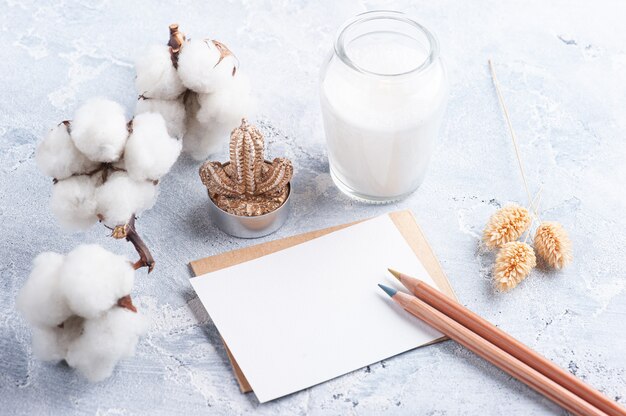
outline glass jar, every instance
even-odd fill
[[[402,13],[390,11],[374,11],[358,15],[343,25],[336,37],[333,50],[321,69],[320,89],[321,103],[331,175],[338,188],[350,196],[370,202],[391,202],[404,198],[417,189],[422,182],[435,144],[447,96],[447,78],[444,66],[439,56],[438,42],[431,32]]]

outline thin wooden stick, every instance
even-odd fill
[[[489,58],[488,62],[491,74],[492,79],[498,98],[500,104],[504,114],[512,140],[521,174],[527,195],[530,204],[532,204],[532,200],[527,181],[518,145],[517,138],[512,125],[510,118],[509,113],[500,90],[499,82],[496,73],[495,68],[492,61]]]
[[[391,298],[408,312],[420,319],[432,327],[465,347],[510,375],[546,397],[571,413],[582,416],[607,416],[606,414],[572,392],[483,338],[463,325],[417,298],[384,286],[379,285]]]
[[[526,238],[525,236],[524,243],[526,243],[530,235],[532,227],[536,218],[538,220],[537,210],[539,206],[541,198],[541,193],[543,189],[542,185],[539,190],[535,196],[531,204],[528,209],[531,214],[531,223],[527,231]]]
[[[613,416],[626,416],[626,410],[612,400],[563,369],[478,315],[426,283],[420,280],[391,269],[389,271],[415,296],[432,307],[470,330],[486,340],[527,365],[575,394],[607,414]]]

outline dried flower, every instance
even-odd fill
[[[152,207],[156,199],[158,182],[172,167],[181,151],[181,141],[169,136],[164,119],[157,113],[141,113],[128,123],[125,117],[124,110],[118,103],[103,98],[96,98],[88,101],[77,110],[73,120],[60,123],[40,142],[35,152],[36,162],[43,173],[53,178],[51,205],[52,212],[63,227],[76,230],[86,230],[99,220],[111,229],[128,224],[135,216]],[[154,263],[147,249],[136,232],[127,239],[141,245],[144,251],[139,253],[142,259],[147,259],[146,266],[152,268]]]
[[[136,86],[139,96],[135,113],[154,112],[160,113],[164,117],[170,135],[183,139],[183,151],[198,160],[204,160],[211,154],[221,150],[230,131],[237,126],[241,118],[249,114],[253,107],[248,77],[238,69],[238,60],[225,44],[215,40],[201,39],[187,39],[176,24],[171,24],[169,43],[154,45],[147,49],[136,61]]]
[[[491,216],[487,224],[483,233],[483,241],[489,249],[500,247],[507,243],[518,239],[529,227],[531,223],[531,218],[527,209],[517,205],[509,205],[499,210]]]
[[[110,227],[125,224],[133,214],[138,214],[153,206],[156,196],[156,181],[166,174],[177,159],[182,147],[181,142],[168,135],[163,117],[154,113],[146,113],[136,116],[129,124],[125,119],[123,107],[110,100],[95,98],[87,102],[79,108],[73,121],[65,121],[53,129],[39,144],[35,154],[38,166],[43,173],[53,177],[55,181],[52,194],[52,211],[65,228],[82,230],[89,227],[99,219]]]
[[[116,364],[122,359],[133,355],[138,338],[147,331],[147,320],[133,304],[130,294],[134,280],[134,268],[125,257],[114,254],[97,245],[81,245],[66,255],[50,252],[41,253],[35,258],[30,276],[20,291],[16,303],[17,308],[32,327],[33,352],[36,357],[45,361],[65,360],[69,366],[75,368],[91,381],[101,380],[111,375]]]
[[[523,280],[527,277],[530,272],[536,265],[536,258],[532,247],[526,243],[515,241],[504,244],[499,251],[496,260],[494,274],[495,283],[497,288],[502,291],[507,291],[513,289]]]
[[[564,228],[557,222],[544,221],[539,226],[536,231],[534,242],[537,253],[549,266],[557,269],[561,269],[571,262],[572,256],[571,242]]]

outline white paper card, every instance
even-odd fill
[[[193,278],[191,283],[261,403],[301,390],[433,341],[442,335],[398,307],[376,284],[380,283],[400,289],[401,285],[387,272],[388,266],[419,278],[437,287],[387,214],[257,259]]]

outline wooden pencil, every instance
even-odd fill
[[[551,400],[563,408],[574,414],[582,416],[606,416],[606,414],[565,388],[486,340],[451,318],[415,297],[385,286],[379,285],[392,299],[410,313],[442,333],[470,350]]]
[[[422,281],[391,269],[388,270],[415,296],[437,310],[469,329],[483,338],[575,394],[610,416],[626,416],[626,410],[612,400],[528,347],[475,313],[466,308],[454,300]]]

